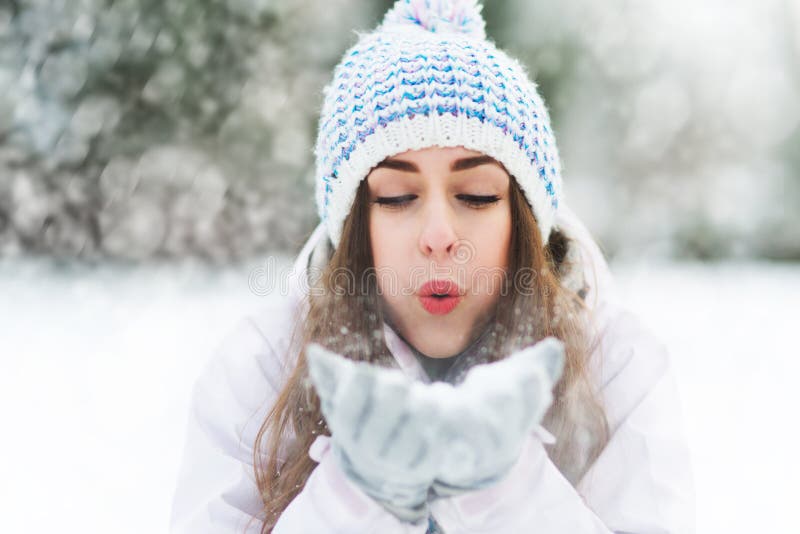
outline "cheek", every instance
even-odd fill
[[[497,267],[506,268],[507,266],[511,235],[511,221],[510,214],[505,212],[499,212],[494,220],[485,222],[476,229],[477,234],[475,238],[477,242],[482,244],[480,248],[481,254],[481,264],[486,267]]]
[[[385,300],[391,300],[400,293],[401,288],[405,287],[407,275],[409,256],[403,245],[408,238],[404,233],[403,228],[394,223],[389,222],[378,217],[372,217],[370,221],[370,236],[373,264],[376,271],[377,283]]]
[[[498,220],[487,222],[480,227],[476,226],[470,234],[469,240],[475,244],[470,252],[472,255],[471,260],[462,265],[463,281],[475,300],[475,304],[481,307],[492,304],[499,294],[508,266],[508,254],[510,245],[511,229],[510,224],[504,224],[503,217]]]
[[[380,268],[390,264],[391,260],[390,254],[392,249],[388,244],[392,242],[391,227],[382,220],[380,216],[372,215],[370,219],[370,237],[373,259],[373,263],[376,268]]]

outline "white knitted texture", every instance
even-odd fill
[[[435,146],[446,147],[460,146],[486,154],[498,160],[518,182],[537,218],[542,241],[546,243],[555,218],[557,205],[562,199],[561,167],[547,109],[521,65],[487,41],[460,34],[433,34],[416,27],[390,27],[364,36],[346,54],[335,70],[332,82],[326,87],[315,152],[317,159],[316,200],[320,217],[325,223],[333,245],[338,246],[344,221],[350,210],[359,184],[376,164],[388,157],[407,151]],[[483,120],[466,114],[483,113]],[[439,113],[439,107],[456,111]],[[549,181],[552,194],[545,189]],[[427,113],[417,111],[427,106]]]

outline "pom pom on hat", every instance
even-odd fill
[[[382,25],[382,30],[389,27],[416,26],[434,33],[459,33],[473,36],[478,39],[485,39],[485,23],[481,13],[482,6],[475,0],[398,0],[385,16]]]

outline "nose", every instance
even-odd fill
[[[438,263],[445,264],[453,250],[458,239],[453,215],[445,200],[431,199],[425,209],[420,233],[419,246],[424,256]]]

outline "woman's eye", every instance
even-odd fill
[[[392,197],[377,197],[375,201],[377,204],[391,208],[396,208],[403,207],[416,198],[416,195],[410,194],[406,195]]]
[[[474,207],[484,207],[488,205],[498,201],[500,197],[496,195],[481,196],[479,195],[468,195],[464,194],[456,196],[467,204]]]
[[[411,194],[393,197],[377,197],[374,202],[382,206],[390,208],[400,208],[404,207],[417,198],[417,195]],[[478,208],[483,207],[498,201],[500,197],[496,195],[490,195],[486,196],[461,194],[455,196],[469,206]]]

